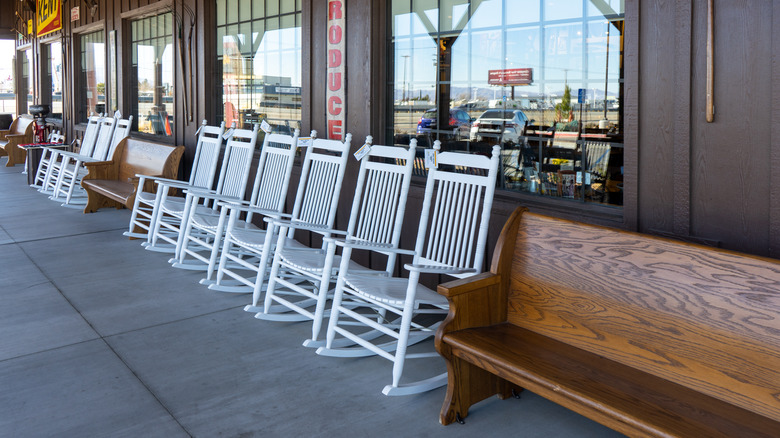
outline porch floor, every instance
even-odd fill
[[[169,255],[145,251],[138,241],[121,236],[129,220],[129,210],[106,209],[85,216],[80,209],[64,208],[28,186],[21,166],[5,168],[6,157],[0,160],[0,320],[0,436],[136,437],[365,436],[383,437],[436,436],[608,437],[621,435],[527,391],[520,400],[487,399],[472,408],[465,425],[440,426],[437,419],[446,388],[408,397],[385,397],[380,391],[391,377],[391,364],[382,358],[345,359],[320,357],[301,345],[311,324],[258,321],[241,309],[250,301],[247,295],[215,293],[198,284],[201,273],[174,269],[167,264]],[[423,371],[413,361],[409,361],[410,374]]]

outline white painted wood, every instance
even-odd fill
[[[432,336],[447,311],[447,300],[418,282],[421,274],[446,275],[461,278],[482,272],[488,227],[500,157],[500,148],[495,146],[491,157],[448,152],[438,153],[438,168],[429,169],[412,263],[403,265],[409,278],[381,276],[352,271],[349,260],[353,247],[361,247],[348,242],[339,244],[344,247],[335,288],[325,344],[316,350],[319,355],[353,357],[376,354],[393,362],[392,381],[382,392],[387,395],[405,395],[429,390],[446,384],[446,373],[412,383],[401,383],[405,359],[439,357],[435,352],[407,354],[407,347]],[[440,315],[425,323],[419,322],[415,319],[423,314]],[[382,339],[391,338],[390,342],[374,343],[375,333],[384,335]],[[437,140],[433,148],[438,151],[440,144]],[[310,346],[319,346],[317,342],[310,342]]]
[[[252,307],[257,307],[264,287],[266,274],[276,240],[277,227],[271,220],[265,231],[258,231],[250,228],[242,227],[238,218],[241,213],[253,211],[268,214],[261,209],[230,204],[226,204],[225,214],[229,214],[223,247],[220,256],[215,283],[209,285],[209,289],[228,292],[253,292]],[[350,146],[351,134],[346,134],[345,141],[316,139],[316,131],[311,131],[312,143],[306,150],[292,214],[284,216],[297,223],[306,223],[319,228],[328,229],[333,227]],[[294,229],[290,228],[288,234],[281,234],[285,247],[306,248],[292,238]]]
[[[264,211],[268,214],[283,213],[288,190],[289,182],[297,149],[299,131],[295,130],[292,136],[277,134],[266,134],[261,151],[250,200],[248,205],[256,209],[249,211],[245,218],[238,226],[262,233],[252,223],[253,215],[259,211]],[[211,279],[216,266],[226,225],[227,207],[220,206],[220,215],[198,213],[196,207],[202,198],[218,203],[228,201],[235,203],[235,199],[196,190],[188,190],[188,196],[192,197],[191,210],[180,239],[181,247],[170,261],[174,267],[186,269],[207,271],[206,281]]]
[[[146,249],[159,252],[165,252],[177,254],[180,249],[182,233],[182,225],[186,225],[190,212],[206,215],[219,216],[219,209],[216,203],[210,203],[211,199],[207,197],[199,197],[202,203],[195,202],[190,189],[183,201],[169,196],[169,188],[176,184],[165,182],[158,182],[159,211],[156,215],[152,229],[151,241],[144,245]],[[226,145],[216,188],[211,192],[224,198],[230,198],[236,201],[242,201],[245,193],[259,128],[256,124],[252,130],[242,129],[233,129]]]
[[[325,314],[330,284],[335,281],[340,258],[336,254],[337,244],[330,236],[343,233],[345,240],[372,246],[387,257],[385,271],[370,271],[354,262],[350,264],[350,271],[369,273],[376,275],[391,275],[396,262],[396,253],[388,252],[380,249],[397,249],[399,242],[416,150],[416,140],[412,140],[409,148],[393,146],[373,145],[370,136],[365,143],[371,145],[369,153],[362,158],[354,193],[349,222],[346,232],[320,227],[301,221],[272,221],[272,225],[280,227],[262,312],[256,313],[256,318],[279,321],[312,320],[312,335],[307,344],[317,343]],[[325,240],[324,248],[304,251],[297,248],[289,249],[285,247],[290,230],[310,230],[322,235]],[[254,302],[249,310],[256,310]]]
[[[174,187],[180,190],[191,188],[199,188],[212,189],[222,147],[225,126],[223,121],[219,126],[209,126],[204,119],[199,130],[195,155],[193,159],[192,167],[188,181],[173,181],[153,176],[139,175],[139,187],[143,187],[149,179],[165,184],[169,189]],[[151,243],[153,226],[156,220],[156,216],[160,209],[162,192],[158,190],[154,193],[140,191],[136,196],[129,224],[129,229],[123,235],[133,238],[142,238]],[[184,196],[176,197],[170,195],[167,199],[171,202],[177,198],[183,204]]]

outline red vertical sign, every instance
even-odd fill
[[[345,65],[346,61],[345,52],[346,45],[345,40],[345,12],[346,0],[328,0],[327,45],[327,90],[326,94],[327,108],[327,122],[328,138],[341,140],[344,136],[346,105],[346,72]]]

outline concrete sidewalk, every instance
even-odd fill
[[[139,244],[122,236],[130,218],[127,210],[104,209],[86,216],[81,210],[62,207],[28,186],[21,166],[5,168],[6,158],[0,158],[0,369],[0,437],[187,437],[312,436],[433,437],[509,436],[516,437],[604,437],[621,435],[526,391],[520,400],[489,399],[473,407],[465,425],[442,426],[437,422],[445,388],[409,397],[385,397],[380,391],[391,378],[391,364],[382,358],[345,359],[320,357],[300,345],[310,331],[310,324],[259,321],[241,309],[251,299],[246,295],[214,293],[198,283],[202,273],[171,268],[167,262],[169,255],[145,251]]]

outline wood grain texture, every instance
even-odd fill
[[[653,374],[780,420],[780,266],[779,262],[630,233],[527,214],[520,229],[513,263],[511,292],[509,300],[509,322]]]
[[[470,405],[493,394],[505,395],[508,388],[524,387],[619,431],[636,436],[775,436],[780,429],[780,263],[774,260],[538,215],[518,210],[506,224],[496,248],[492,272],[440,286],[439,291],[450,300],[450,312],[436,335],[436,347],[448,363],[449,386],[439,420],[444,424],[466,415]]]
[[[85,163],[89,172],[82,180],[82,187],[87,191],[88,201],[83,213],[91,213],[103,207],[112,206],[118,208],[125,207],[132,208],[138,188],[138,182],[137,174],[176,179],[178,175],[179,163],[184,151],[184,146],[172,146],[127,137],[120,142],[111,161],[92,163]],[[152,186],[142,188],[141,190],[154,191]]]

